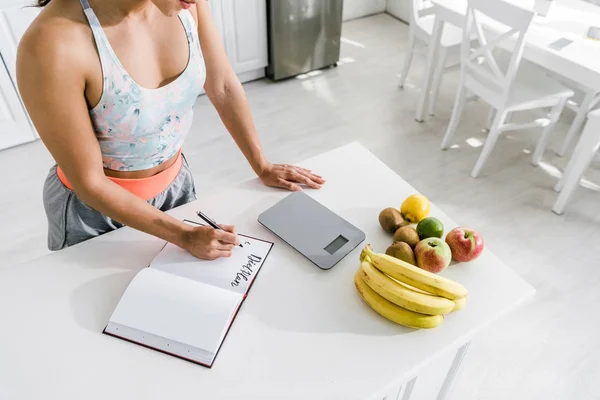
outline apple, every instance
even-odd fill
[[[432,237],[421,240],[416,246],[414,251],[418,267],[433,273],[438,273],[442,271],[450,264],[452,257],[452,253],[448,244],[441,239],[436,237]]]
[[[477,258],[482,252],[484,248],[484,242],[480,233],[473,229],[466,227],[456,227],[447,233],[445,240],[451,250],[452,256],[456,261],[463,262],[468,262]]]

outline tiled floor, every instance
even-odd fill
[[[498,143],[480,178],[472,179],[469,175],[485,139],[484,125],[488,109],[483,104],[468,104],[456,138],[457,147],[444,152],[438,149],[452,108],[458,73],[449,74],[443,84],[436,115],[423,123],[416,123],[414,114],[424,57],[416,57],[405,90],[398,89],[397,82],[406,44],[407,26],[386,14],[344,23],[343,65],[312,76],[276,83],[263,80],[245,85],[255,121],[268,157],[274,162],[296,162],[352,141],[358,140],[461,224],[479,228],[493,252],[538,289],[534,300],[482,333],[471,347],[451,394],[450,399],[599,399],[600,350],[595,345],[600,333],[600,324],[595,307],[600,300],[600,163],[594,162],[588,174],[588,187],[577,191],[566,214],[558,217],[549,210],[557,195],[552,189],[568,160],[557,156],[551,151],[564,134],[572,115],[567,111],[540,168],[531,166],[530,161],[538,131],[507,133]],[[41,187],[52,161],[42,143],[38,142],[0,152],[0,267],[9,267],[47,253],[45,245],[46,225],[41,199]],[[222,125],[207,98],[198,99],[194,125],[184,149],[196,178],[198,192],[207,191],[252,177],[252,172]]]

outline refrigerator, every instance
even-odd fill
[[[269,63],[267,69],[267,76],[274,80],[286,79],[301,74],[331,66],[335,66],[340,57],[340,47],[342,23],[343,0],[267,0],[268,47],[269,53]]]

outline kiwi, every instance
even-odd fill
[[[407,243],[403,242],[396,242],[390,246],[386,250],[386,254],[404,261],[415,266],[416,262],[413,250]]]
[[[410,226],[404,226],[395,231],[394,238],[394,242],[402,242],[407,243],[413,250],[420,240],[420,238],[416,229]]]
[[[396,232],[399,228],[408,224],[401,215],[400,211],[394,208],[390,207],[381,211],[379,215],[379,222],[382,228],[388,233],[392,234]]]

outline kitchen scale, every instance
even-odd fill
[[[276,235],[320,268],[326,270],[330,269],[355,248],[365,239],[365,233],[303,192],[294,192],[258,216],[258,222]]]

